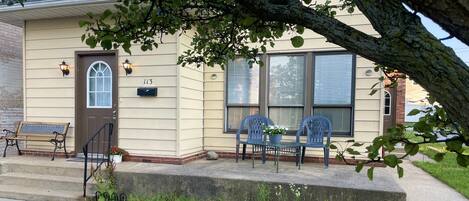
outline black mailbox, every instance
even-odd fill
[[[140,96],[157,96],[157,88],[155,87],[141,87],[137,89],[137,95]]]

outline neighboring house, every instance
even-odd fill
[[[413,80],[407,79],[406,80],[406,88],[405,109],[405,122],[417,122],[422,115],[420,114],[412,116],[407,116],[407,115],[411,110],[416,109],[423,109],[430,106],[430,105],[427,99],[428,93],[428,92],[415,82]]]
[[[406,106],[405,102],[407,93],[406,88],[407,85],[406,80],[400,79],[399,78],[397,87],[390,88],[386,88],[384,94],[384,130],[385,134],[388,129],[396,126],[397,125],[401,124],[401,125],[405,123],[406,110]],[[385,82],[391,82],[386,80]]]
[[[8,24],[2,23],[0,21],[0,73],[1,77],[0,82],[0,130],[5,129],[14,129],[16,122],[23,119],[23,87],[22,83],[23,79],[22,62],[22,28]]]
[[[165,36],[164,41],[156,51],[142,52],[138,46],[132,47],[132,56],[121,50],[103,52],[99,48],[91,49],[81,42],[80,37],[84,31],[77,25],[87,12],[101,12],[105,9],[113,7],[113,1],[66,0],[62,1],[42,1],[26,4],[24,8],[17,6],[0,8],[0,21],[22,26],[24,30],[24,54],[25,120],[33,121],[71,122],[67,149],[80,152],[84,142],[103,123],[113,118],[116,125],[116,144],[129,152],[131,161],[156,161],[172,163],[182,163],[192,159],[208,150],[214,150],[227,155],[233,155],[235,144],[235,132],[244,115],[258,113],[268,116],[275,122],[292,130],[297,129],[303,116],[314,114],[330,117],[333,125],[333,140],[341,142],[352,139],[368,143],[383,133],[384,117],[384,89],[370,96],[370,88],[382,74],[373,72],[374,63],[327,41],[324,37],[308,30],[304,33],[305,42],[302,48],[292,48],[289,34],[276,41],[275,47],[268,50],[268,54],[262,57],[266,62],[267,68],[249,67],[242,58],[231,62],[224,72],[220,68],[202,67],[203,68],[177,66],[177,57],[190,46],[192,32]],[[338,19],[366,33],[378,35],[364,16],[359,13],[349,14],[344,11],[337,14]],[[136,95],[139,87],[157,87],[157,97],[141,97]],[[70,75],[63,76],[57,65],[63,61],[70,65]],[[28,149],[50,151],[50,144],[29,144]],[[122,66],[127,58],[133,65],[133,72],[127,76]],[[286,140],[293,140],[294,136],[287,136]]]

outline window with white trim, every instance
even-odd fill
[[[112,108],[112,72],[110,66],[106,62],[102,61],[97,61],[92,63],[88,69],[87,74],[87,108]]]
[[[391,94],[389,92],[385,90],[384,93],[385,93],[384,98],[384,115],[391,115]]]

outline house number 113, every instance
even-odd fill
[[[144,84],[147,85],[151,85],[153,82],[153,80],[151,79],[144,79]]]

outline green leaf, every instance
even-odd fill
[[[379,90],[375,89],[372,89],[370,93],[368,94],[371,96],[372,96]]]
[[[337,146],[333,144],[330,144],[329,147],[331,149],[337,149]]]
[[[79,22],[79,26],[82,27],[92,24],[88,21],[84,20],[80,20]]]
[[[305,4],[309,4],[313,1],[311,0],[304,0],[303,1]]]
[[[124,50],[126,52],[130,54],[131,54],[130,48],[131,46],[130,42],[125,42],[122,46],[122,47]]]
[[[464,150],[461,154],[468,156],[469,156],[469,149],[464,149]]]
[[[446,113],[444,109],[442,108],[437,108],[436,111],[438,115],[439,115],[442,120],[446,120]]]
[[[469,156],[461,155],[463,154],[458,154],[456,159],[458,164],[463,167],[467,167],[469,164]]]
[[[89,12],[85,14],[90,18],[93,19],[94,15],[92,12]]]
[[[355,142],[352,146],[359,147],[363,145],[364,143]]]
[[[388,155],[384,156],[384,163],[389,166],[394,168],[398,164],[398,160],[397,156],[390,154],[392,155]]]
[[[290,39],[293,46],[293,47],[297,48],[301,47],[304,43],[304,39],[300,36],[296,36]]]
[[[102,48],[106,50],[110,50],[112,47],[112,40],[102,40],[100,44],[101,44]]]
[[[445,153],[438,153],[434,155],[433,159],[438,162],[442,161],[445,155]]]
[[[408,116],[414,116],[420,113],[421,111],[418,109],[414,109],[410,111],[407,115]]]
[[[408,143],[407,145],[406,143],[404,148],[406,153],[407,153],[412,156],[418,153],[419,147],[419,145],[418,144],[414,144]]]
[[[240,24],[245,26],[249,26],[253,24],[253,23],[258,19],[250,16],[249,16],[245,18],[240,21]]]
[[[257,41],[257,36],[254,34],[250,34],[249,36],[250,40],[252,43],[256,43]]]
[[[297,25],[296,27],[297,33],[302,34],[304,33],[305,28],[303,26]]]
[[[108,9],[106,9],[102,14],[101,16],[100,16],[102,20],[104,20],[109,17],[112,13],[112,11]]]
[[[347,148],[346,150],[349,154],[354,155],[360,155],[360,152],[357,151],[351,148]]]
[[[360,172],[363,168],[364,167],[364,163],[362,162],[358,162],[355,169],[356,172]]]
[[[433,126],[428,123],[424,120],[421,120],[417,122],[413,125],[414,131],[415,131],[419,132],[424,133],[432,132],[433,130]]]
[[[97,41],[95,37],[93,36],[88,37],[85,42],[85,43],[92,48],[95,48],[96,47]]]
[[[145,52],[146,51],[148,50],[148,47],[145,45],[141,45],[140,49]]]
[[[86,38],[86,34],[83,34],[81,37],[81,38],[82,43],[85,39]]]
[[[454,140],[456,141],[448,141],[446,142],[447,148],[447,150],[452,151],[459,152],[462,148],[462,146],[463,142],[458,140]]]
[[[272,49],[275,45],[275,43],[271,41],[269,43],[270,47],[272,47]]]
[[[380,68],[379,66],[375,66],[374,69],[375,72],[377,72],[381,69]]]
[[[369,179],[369,180],[373,180],[373,173],[374,167],[370,167],[367,171],[367,175]]]
[[[404,169],[402,167],[398,166],[397,167],[397,171],[399,178],[402,178],[404,174]]]
[[[421,136],[416,136],[412,137],[406,140],[410,140],[408,141],[415,144],[417,143],[420,143],[424,141],[424,138]]]
[[[341,155],[337,154],[335,157],[335,158],[337,161],[341,161],[342,159]]]

